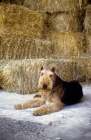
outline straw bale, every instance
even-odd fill
[[[91,83],[91,56],[86,56],[84,57],[85,56],[78,58],[75,59],[74,67],[73,78],[74,79],[75,79],[81,82],[84,82]]]
[[[0,68],[0,89],[1,87],[1,82],[2,74],[2,70]]]
[[[23,5],[24,1],[25,0],[2,0],[2,2],[7,3],[14,4]]]
[[[83,56],[79,58],[75,58],[74,61],[73,75],[73,79],[77,80],[81,82],[90,82],[91,84],[91,56]]]
[[[86,34],[86,47],[87,45],[86,54],[89,56],[91,56],[91,35]]]
[[[1,60],[0,63],[0,86],[1,88],[1,84],[3,72],[4,67],[8,64],[9,60]]]
[[[74,65],[73,79],[77,80],[81,82],[85,82],[86,81],[87,73],[88,59],[88,57],[81,57],[79,58],[75,58]]]
[[[5,66],[9,63],[10,60],[2,60],[4,59],[0,60],[0,69],[3,70]]]
[[[59,76],[65,80],[67,80],[68,81],[73,79],[73,62],[74,64],[73,60],[69,59],[65,60],[67,59],[54,60],[54,59],[26,59],[22,60],[11,60],[5,67],[3,71],[2,86],[6,91],[17,91],[18,93],[25,94],[32,93],[38,91],[37,87],[38,83],[38,77],[39,79],[38,71],[39,67],[43,66],[50,67],[55,66],[58,70],[59,68],[58,72]]]
[[[42,34],[44,29],[45,15],[42,14],[37,11],[32,11],[27,8],[21,6],[13,5],[15,4],[9,5],[11,4],[5,4],[1,3],[0,6],[0,36],[5,37],[3,38],[7,38],[8,35],[11,35],[11,38],[13,34],[14,35],[18,36],[23,35],[33,38],[38,37],[42,37]]]
[[[86,32],[90,35],[91,35],[91,4],[89,4],[86,8],[86,12],[84,22],[84,27]]]
[[[91,55],[86,58],[88,58],[87,61],[86,74],[86,81],[87,83],[91,83]]]
[[[1,80],[1,86],[4,89],[8,91],[15,91],[16,87],[19,85],[17,84],[16,79],[19,76],[17,75],[16,70],[17,70],[17,67],[16,66],[17,64],[13,61],[14,64],[11,65],[10,66],[8,64],[4,67],[3,72],[2,72],[2,80]],[[6,71],[7,65],[8,65],[8,69]],[[15,67],[12,66],[14,65]],[[8,84],[8,83],[10,83]],[[7,89],[6,88],[7,87]],[[9,85],[10,84],[10,85]]]
[[[81,0],[25,0],[24,2],[24,6],[25,6],[33,10],[42,11],[48,12],[51,13],[59,11],[63,12],[67,12],[72,11],[73,12],[74,11],[78,11],[82,9],[88,2],[88,0],[83,0],[85,1]]]
[[[8,38],[2,38],[1,42],[0,51],[0,59],[22,59],[27,58],[25,59],[30,58],[49,58],[52,52],[52,50],[51,41],[48,39],[38,39],[40,38],[32,39],[31,38],[21,35],[23,36],[8,35],[10,36],[5,36]]]
[[[83,23],[82,25],[83,21],[83,13],[81,12],[76,12],[68,13],[56,12],[58,13],[48,14],[48,20],[49,18],[48,22],[49,28],[53,31],[65,32],[68,31],[78,32],[79,30],[79,32],[83,30]]]
[[[64,33],[65,32],[61,33],[57,32],[53,32],[48,35],[51,40],[52,44],[52,46],[54,49],[53,53],[52,58],[70,58],[74,56],[79,56],[84,53],[85,49],[85,42],[83,34],[79,33],[66,32]]]
[[[84,7],[88,5],[90,0],[82,0],[82,5],[83,3]]]

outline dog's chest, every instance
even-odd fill
[[[47,105],[51,103],[52,101],[52,95],[51,97],[50,92],[45,92],[47,93],[43,92],[42,95],[42,97],[45,101],[46,106]]]
[[[48,102],[47,100],[45,104],[47,105],[50,104],[49,100]]]

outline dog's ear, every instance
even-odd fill
[[[38,73],[42,72],[40,71],[44,69],[44,67],[42,66],[40,67],[38,67]]]
[[[45,67],[41,66],[40,70],[43,70],[44,68]]]
[[[55,67],[52,67],[51,70],[53,73],[57,70],[56,69]]]

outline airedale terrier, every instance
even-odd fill
[[[68,82],[62,80],[56,73],[56,71],[54,67],[50,69],[45,68],[41,67],[40,72],[40,76],[39,80],[38,87],[40,91],[40,93],[34,96],[34,99],[28,101],[22,104],[18,104],[14,106],[17,109],[24,109],[32,107],[39,107],[39,108],[33,111],[33,115],[41,115],[48,114],[50,113],[59,111],[63,109],[64,105],[70,105],[78,103],[83,96],[82,86],[76,81],[72,81]]]

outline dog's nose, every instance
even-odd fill
[[[43,84],[43,89],[46,89],[47,87],[47,85],[45,84]]]

